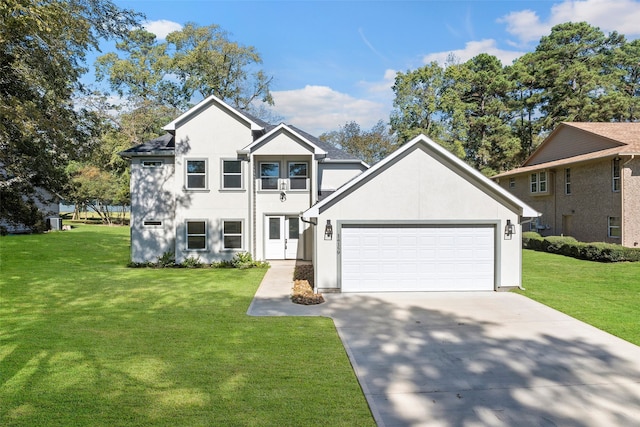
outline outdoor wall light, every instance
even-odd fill
[[[505,226],[505,230],[504,232],[506,237],[510,237],[515,234],[516,230],[515,225],[511,223],[511,220],[509,219],[508,218]]]
[[[332,240],[333,232],[333,228],[331,222],[331,220],[327,220],[326,226],[325,227],[324,240]]]

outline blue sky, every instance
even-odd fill
[[[255,47],[263,59],[262,69],[275,78],[272,85],[276,113],[289,123],[316,135],[333,130],[353,119],[366,130],[379,120],[388,121],[393,101],[392,85],[396,72],[416,69],[433,60],[442,62],[451,52],[463,62],[482,52],[493,54],[508,64],[525,52],[533,50],[542,36],[548,34],[551,26],[568,21],[586,21],[608,33],[615,30],[631,39],[640,38],[640,0],[523,1],[513,0],[437,1],[433,0],[395,1],[306,1],[132,0],[124,1],[114,0],[117,5],[143,12],[147,19],[145,26],[160,38],[189,21],[204,25],[217,24],[230,33],[230,38],[243,45]]]

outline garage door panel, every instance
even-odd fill
[[[343,226],[341,233],[342,247],[341,264],[342,292],[426,291],[454,291],[493,290],[495,269],[494,252],[495,230],[493,226],[402,226],[398,227],[384,226]]]

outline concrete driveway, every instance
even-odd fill
[[[327,316],[333,319],[377,423],[382,426],[640,426],[640,348],[517,294],[488,292],[448,293],[327,294],[325,304],[309,307],[294,305],[289,300],[293,263],[273,263],[248,310],[250,315],[292,315]]]

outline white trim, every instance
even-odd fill
[[[242,161],[236,158],[220,158],[220,190],[225,191],[245,191],[244,176],[244,165]],[[224,182],[225,175],[234,176],[240,176],[240,187],[225,187]],[[224,168],[226,162],[238,162],[240,165],[240,173],[225,173]]]
[[[139,161],[143,168],[156,168],[163,167],[164,165],[164,160],[160,159],[143,159]]]
[[[240,218],[225,218],[221,220],[220,228],[221,238],[221,251],[230,252],[241,252],[245,250],[245,223],[244,219]],[[238,233],[233,233],[225,234],[224,227],[226,222],[239,222],[241,227],[241,231],[239,235],[241,239],[241,248],[225,248],[224,238],[226,235],[233,236],[238,236]]]
[[[185,219],[185,251],[191,251],[204,252],[208,250],[209,243],[208,228],[208,221],[205,219],[199,219]],[[203,236],[205,240],[204,248],[189,248],[189,236]],[[189,234],[189,222],[200,222],[204,223],[204,233],[197,233]]]
[[[196,114],[202,110],[208,108],[209,104],[215,103],[220,107],[233,115],[245,123],[249,125],[252,131],[264,130],[264,128],[258,124],[252,121],[242,114],[237,110],[215,96],[211,95],[175,119],[164,127],[163,130],[170,132],[175,132],[178,124],[191,116]]]
[[[261,137],[256,140],[252,143],[237,151],[238,153],[242,153],[246,154],[251,152],[258,146],[264,143],[270,138],[276,134],[280,132],[286,131],[292,134],[310,147],[313,150],[311,150],[315,156],[326,156],[327,152],[323,150],[319,147],[303,136],[282,122],[281,124],[276,127]]]
[[[260,183],[259,188],[260,191],[280,191],[281,173],[281,161],[261,161],[258,166],[259,170],[258,169],[258,174]],[[262,172],[262,164],[278,164],[278,177],[268,177],[270,176],[263,177]],[[276,188],[263,188],[263,179],[276,179]]]
[[[622,229],[621,222],[621,217],[617,217],[609,216],[607,218],[607,225],[608,227],[607,234],[609,238],[618,239],[622,238],[621,237],[622,232],[621,227]],[[614,229],[619,230],[620,235],[615,236],[610,232]],[[611,223],[614,218],[618,221],[619,225],[612,225]]]
[[[194,157],[196,158],[185,158],[184,161],[184,188],[189,191],[205,191],[209,189],[209,163],[207,158]],[[205,166],[205,173],[189,173],[188,166],[190,161],[191,163],[196,161],[200,161],[204,162]],[[204,187],[190,187],[188,183],[190,175],[195,176],[204,176]]]
[[[306,161],[298,161],[294,160],[292,161],[287,161],[287,168],[288,190],[295,191],[309,191],[309,163]],[[292,183],[291,168],[292,165],[305,165],[306,173],[304,177],[301,176],[293,176],[294,179],[299,180],[302,178],[304,178],[304,188],[298,188],[294,189],[291,184]]]
[[[515,196],[468,165],[447,150],[424,135],[419,135],[364,172],[353,179],[333,193],[325,198],[321,201],[302,213],[302,217],[318,217],[320,213],[320,209],[332,202],[353,187],[366,180],[380,169],[396,161],[408,151],[413,149],[417,144],[422,144],[439,155],[443,157],[460,169],[473,177],[476,181],[520,208],[522,217],[538,217],[540,214]]]

